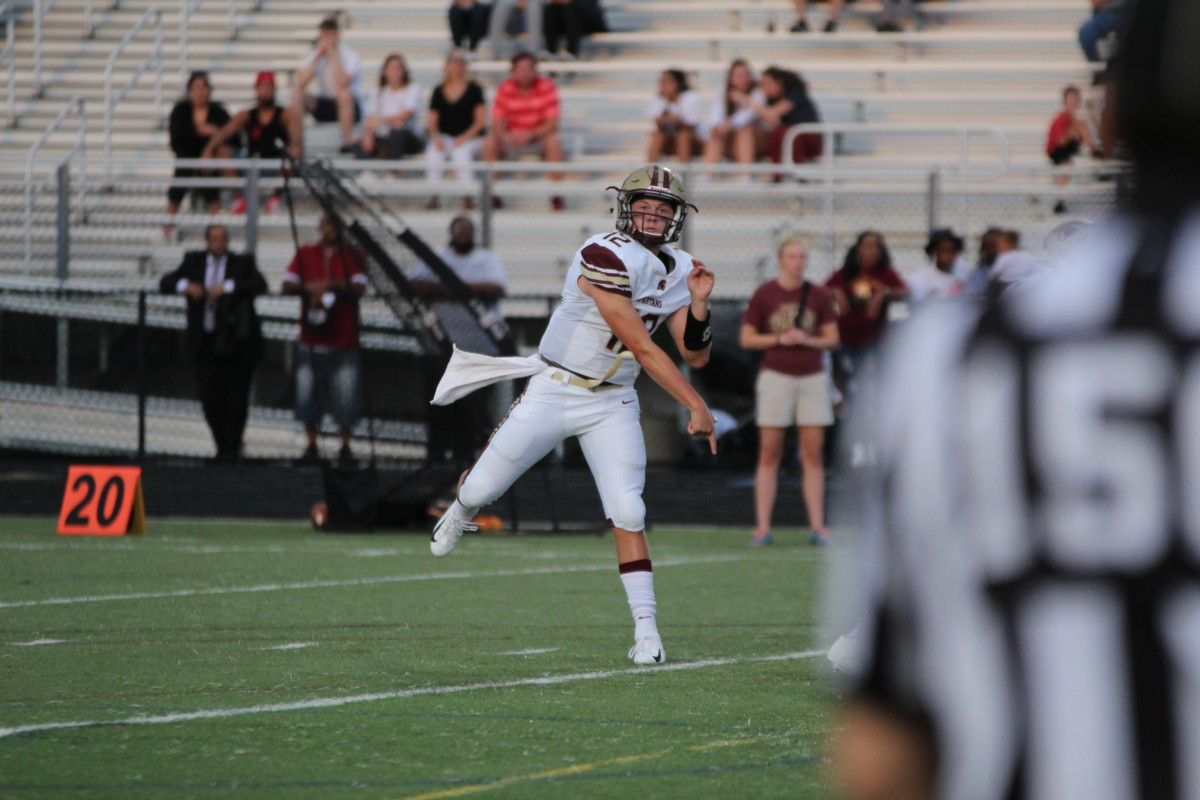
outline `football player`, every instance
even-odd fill
[[[650,337],[665,321],[685,362],[693,368],[707,364],[711,343],[708,302],[715,276],[698,260],[671,245],[678,240],[691,205],[679,178],[665,166],[649,165],[633,171],[617,189],[617,229],[589,238],[578,251],[567,274],[561,303],[552,315],[540,344],[537,370],[473,467],[463,475],[455,501],[434,528],[430,551],[443,557],[454,549],[465,531],[476,530],[471,520],[478,509],[495,501],[526,471],[569,436],[577,436],[595,481],[615,538],[620,574],[635,623],[634,642],[628,656],[637,664],[663,664],[666,658],[657,626],[652,568],[645,533],[645,507],[642,499],[646,459],[635,379],[641,368],[690,411],[688,434],[708,441],[714,454],[717,447],[712,412],[669,357]]]

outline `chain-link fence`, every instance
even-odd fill
[[[186,353],[184,303],[181,296],[122,291],[37,291],[0,289],[0,448],[125,457],[208,457],[216,452],[197,399],[195,365]],[[427,435],[426,402],[432,391],[413,329],[397,321],[379,299],[362,301],[362,380],[364,417],[354,429],[355,455],[390,461],[423,459]],[[253,375],[244,453],[247,458],[295,458],[304,450],[304,434],[293,418],[295,342],[298,334],[296,297],[264,296],[256,300],[267,348]],[[328,416],[323,423],[321,448],[327,455],[337,452],[336,429]]]
[[[781,181],[770,165],[743,170],[692,166],[681,170],[691,197],[702,211],[689,220],[683,244],[718,272],[717,296],[742,300],[774,270],[774,246],[785,235],[798,232],[809,240],[811,277],[822,278],[838,266],[859,231],[875,228],[884,234],[902,274],[925,266],[924,241],[931,227],[950,227],[971,239],[993,224],[1023,232],[1027,248],[1036,253],[1045,234],[1066,218],[1095,220],[1113,206],[1120,168],[1010,169],[915,168],[867,171],[809,166],[793,169]],[[119,177],[108,183],[93,173],[83,195],[73,175],[68,203],[58,203],[55,185],[43,183],[32,215],[25,211],[25,186],[1,179],[0,269],[9,277],[56,277],[63,268],[71,281],[99,280],[133,285],[173,268],[185,250],[202,248],[203,227],[215,221],[230,225],[236,249],[251,250],[274,287],[295,251],[292,229],[283,205],[270,200],[283,183],[265,164],[258,165],[258,181],[248,180],[247,162],[217,162],[227,172],[206,178],[170,178],[166,163],[159,178]],[[342,161],[335,165],[357,175],[362,185],[385,202],[418,235],[438,250],[447,242],[450,219],[463,212],[477,220],[481,244],[495,251],[507,268],[510,298],[550,298],[557,295],[573,254],[585,237],[611,228],[613,195],[604,188],[620,182],[631,165],[606,163],[568,164],[560,177],[551,165],[529,162],[504,165],[494,174],[480,170],[472,182],[427,181],[422,166],[409,162]],[[299,241],[316,238],[317,205],[300,193],[296,208]],[[171,186],[193,190],[177,215],[168,215],[166,193]],[[534,315],[545,313],[544,302],[523,307],[510,299],[507,310]],[[205,212],[206,197],[215,196],[223,211],[214,216]],[[23,244],[27,222],[36,246],[27,258]],[[239,195],[248,198],[246,214],[229,213]],[[1054,186],[1054,174],[1073,176],[1070,186]],[[551,211],[554,197],[564,200],[565,211]],[[1068,212],[1054,213],[1061,199]],[[57,254],[68,253],[63,267]]]
[[[233,251],[253,250],[273,294],[257,299],[268,347],[254,378],[244,454],[252,458],[291,458],[303,451],[304,436],[291,411],[297,300],[277,294],[297,243],[316,240],[318,207],[299,181],[292,180],[296,231],[283,203],[269,202],[283,181],[263,169],[255,182],[243,174],[188,179],[119,177],[108,183],[89,173],[86,193],[67,185],[68,202],[59,203],[54,184],[42,190],[32,217],[25,213],[25,186],[18,181],[0,181],[0,447],[104,455],[207,456],[215,451],[195,395],[195,380],[183,350],[184,312],[182,298],[156,294],[157,278],[179,265],[185,251],[203,249],[203,229],[215,220],[231,228]],[[1072,184],[1058,188],[1050,171],[914,169],[869,172],[803,167],[778,180],[775,167],[760,167],[747,174],[692,165],[682,175],[699,213],[690,217],[682,244],[717,272],[716,341],[730,355],[701,379],[716,406],[740,418],[751,410],[752,364],[737,357],[736,334],[741,307],[757,286],[776,275],[775,246],[786,235],[799,234],[809,242],[809,278],[821,281],[840,265],[848,248],[863,229],[881,231],[902,274],[927,265],[924,244],[931,228],[950,227],[968,239],[967,262],[973,262],[978,235],[993,224],[1021,232],[1025,249],[1038,254],[1048,233],[1066,219],[1097,220],[1113,207],[1120,170],[1068,170]],[[464,212],[476,220],[480,244],[496,251],[508,271],[509,293],[501,306],[520,352],[532,352],[575,252],[586,236],[610,229],[613,194],[604,187],[621,182],[628,164],[568,164],[560,181],[545,164],[521,162],[467,182],[429,182],[413,162],[346,162],[335,165],[348,170],[401,221],[437,251],[447,242],[450,220]],[[396,460],[424,458],[432,375],[423,359],[416,319],[404,321],[376,296],[363,301],[365,418],[355,430],[355,452]],[[678,462],[682,446],[676,405],[647,396],[643,402],[653,460]],[[166,214],[166,191],[169,186],[216,189],[222,213],[208,215],[203,196],[186,200],[177,216]],[[37,246],[27,259],[22,246],[27,220]],[[395,248],[407,273],[418,261],[402,248]],[[245,214],[229,213],[236,194],[247,198]],[[321,449],[332,454],[338,445],[329,426]],[[144,322],[139,323],[139,295],[145,291]],[[562,197],[566,210],[552,211],[553,197]],[[1068,213],[1054,213],[1061,200]]]

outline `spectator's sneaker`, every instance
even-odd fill
[[[465,508],[455,500],[443,514],[434,528],[431,538],[430,550],[435,557],[443,557],[449,554],[457,545],[466,531],[477,531],[479,526],[472,522],[468,516],[464,514]]]
[[[319,454],[317,446],[315,443],[308,445],[299,459],[299,463],[310,464],[319,462]]]
[[[768,532],[760,537],[754,537],[749,545],[752,547],[767,547],[773,545],[773,537],[771,532]]]
[[[558,212],[564,211],[566,206],[565,201],[561,196],[553,196],[551,199],[551,210]]]
[[[904,30],[902,26],[897,22],[893,20],[885,20],[880,22],[876,26],[876,31],[882,33],[902,33]]]
[[[424,210],[431,211],[438,210],[441,204],[439,196],[432,196],[424,205]]]
[[[238,195],[240,196],[235,197],[229,209],[229,213],[237,215],[242,215],[246,213],[247,209],[247,202],[244,196]]]
[[[352,452],[348,445],[344,445],[339,449],[338,462],[338,466],[341,468],[353,468],[356,466],[356,462]]]
[[[267,215],[273,215],[278,213],[283,203],[282,198],[278,195],[273,195],[269,197],[264,205],[264,213]]]
[[[809,27],[806,19],[799,19],[789,30],[793,33],[809,32]]]
[[[1063,200],[1058,200],[1053,208],[1053,213],[1057,215],[1058,214],[1065,214],[1068,210],[1067,206]]]
[[[834,20],[828,20],[824,27],[824,32],[829,33],[836,32],[838,25],[838,21]]]
[[[646,637],[637,641],[629,651],[628,656],[636,665],[660,665],[666,662],[665,654],[661,639],[657,637]]]
[[[817,548],[822,548],[827,547],[830,543],[830,539],[827,533],[814,530],[811,534],[809,540],[809,546]]]
[[[491,201],[493,210],[500,210],[504,208],[505,204],[503,198],[497,195],[494,195]]]

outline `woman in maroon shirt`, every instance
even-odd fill
[[[827,290],[804,279],[808,253],[799,238],[787,238],[778,246],[779,277],[757,288],[742,319],[740,343],[743,348],[764,351],[756,386],[756,419],[760,434],[760,447],[755,482],[756,524],[752,546],[771,545],[771,520],[786,432],[792,425],[797,426],[803,476],[803,492],[811,529],[810,545],[823,546],[829,542],[824,522],[824,427],[833,423],[829,378],[824,365],[824,353],[838,346],[837,311]]]
[[[892,266],[890,254],[881,233],[869,230],[861,233],[846,255],[843,267],[835,272],[826,282],[839,311],[838,325],[840,340],[837,362],[847,396],[852,396],[856,387],[856,378],[870,368],[874,351],[887,324],[887,308],[889,303],[907,296],[908,286]]]

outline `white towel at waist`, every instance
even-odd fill
[[[497,357],[468,352],[454,346],[452,356],[438,385],[431,403],[435,405],[448,405],[476,390],[503,380],[529,377],[548,368],[546,362],[537,355],[525,357]]]

